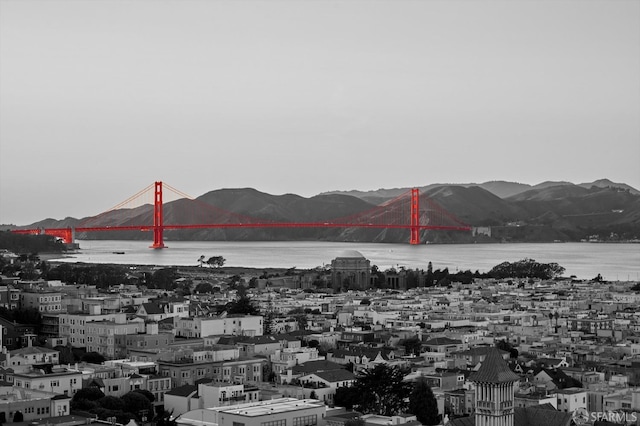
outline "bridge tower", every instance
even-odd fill
[[[166,248],[163,241],[163,233],[164,229],[163,218],[163,209],[162,186],[162,181],[155,181],[154,200],[154,218],[153,229],[154,241],[151,247],[149,248],[158,249]]]
[[[416,187],[411,190],[411,199],[410,206],[411,204],[410,217],[410,244],[415,245],[420,244],[420,225],[419,221],[420,217],[419,206],[419,191]]]

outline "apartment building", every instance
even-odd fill
[[[97,352],[106,357],[113,358],[116,354],[115,340],[114,336],[119,335],[135,334],[144,332],[146,328],[143,320],[139,318],[128,320],[125,313],[105,314],[74,314],[67,313],[59,315],[60,325],[60,336],[67,338],[69,343],[75,347],[86,347],[88,352]]]
[[[184,360],[172,361],[158,361],[159,375],[172,378],[172,387],[177,387],[189,384],[194,385],[197,380],[204,379],[211,379],[216,382],[238,383],[257,382],[262,382],[264,365],[267,363],[264,358],[250,358],[246,359],[240,359],[214,362],[205,360],[201,361]]]
[[[36,310],[43,314],[54,314],[63,312],[62,299],[62,294],[57,291],[28,289],[30,290],[24,290],[19,294],[20,300],[19,299],[20,308],[25,309],[31,308]]]
[[[29,389],[7,386],[0,386],[0,423],[11,422],[14,420],[16,413],[21,413],[23,417],[23,421],[28,422],[47,417],[53,417],[67,415],[70,413],[70,405],[71,397],[65,396],[55,393],[33,389]]]
[[[14,386],[22,388],[39,390],[61,394],[72,397],[78,390],[82,388],[82,373],[77,371],[71,371],[65,368],[54,368],[52,372],[48,374],[38,369],[20,373],[14,373]]]
[[[202,317],[184,318],[175,318],[175,333],[176,337],[199,338],[216,335],[258,336],[263,335],[263,316],[237,315],[230,315],[223,318]]]

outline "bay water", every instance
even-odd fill
[[[485,272],[504,261],[513,262],[527,258],[544,263],[554,262],[565,268],[564,276],[575,276],[580,279],[591,279],[599,274],[607,281],[640,281],[640,244],[628,243],[514,243],[492,244],[424,244],[420,245],[398,244],[304,241],[239,242],[193,241],[168,241],[166,249],[150,249],[150,241],[93,240],[79,240],[80,250],[54,261],[169,266],[199,266],[198,260],[202,254],[207,259],[213,256],[221,256],[226,259],[225,266],[261,268],[291,268],[308,269],[329,265],[333,259],[351,251],[357,251],[381,269],[404,267],[410,269],[426,269],[430,261],[434,270],[448,268],[451,273],[461,270]]]

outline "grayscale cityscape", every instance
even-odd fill
[[[0,426],[640,426],[640,18],[640,0],[0,0]]]

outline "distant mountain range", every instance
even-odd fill
[[[504,181],[495,181],[478,184],[435,184],[420,188],[428,196],[462,221],[480,229],[474,233],[455,231],[425,231],[421,240],[436,243],[489,242],[536,242],[598,240],[615,241],[640,239],[640,191],[627,185],[602,179],[591,183],[545,182],[534,186]],[[220,219],[220,212],[214,208],[201,208],[204,203],[224,211],[281,222],[319,222],[362,212],[405,193],[409,188],[381,189],[374,191],[334,191],[307,198],[292,194],[270,195],[250,188],[213,190],[193,200],[183,199],[167,203],[163,207],[165,223],[212,223]],[[208,229],[165,231],[167,240],[313,240],[379,242],[407,242],[409,237],[408,231],[396,229],[359,229],[291,228],[263,229],[244,228],[240,229]],[[105,225],[116,226],[152,223],[153,207],[148,205],[134,209],[112,211],[90,221],[91,225]],[[150,239],[149,233],[133,232],[93,233],[76,237],[98,239]],[[88,218],[80,219],[68,218],[63,220],[47,219],[25,227],[49,227],[86,226]]]

